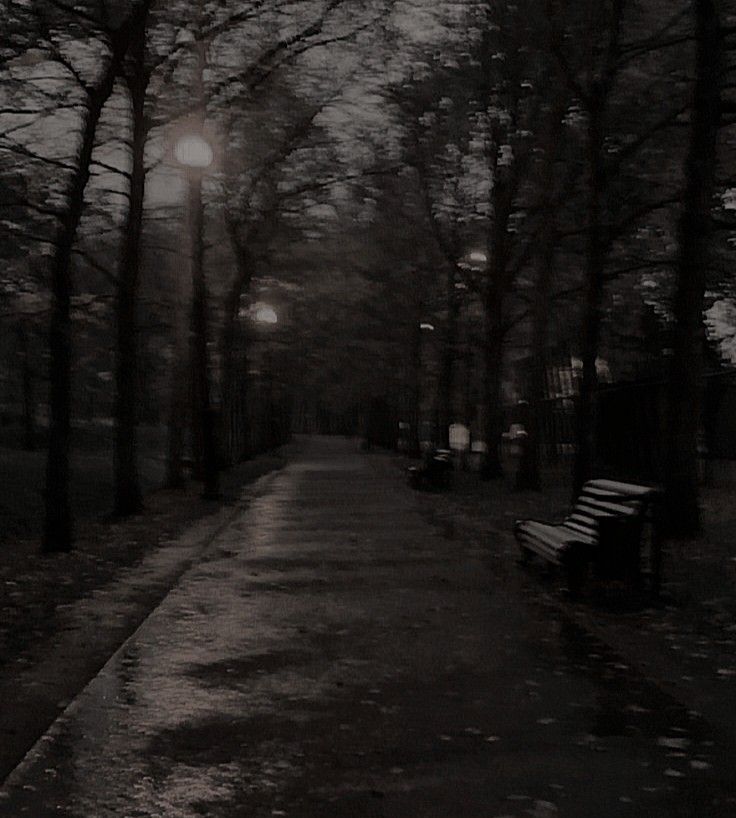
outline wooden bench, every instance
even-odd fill
[[[650,523],[649,535],[651,535],[649,562],[652,589],[658,590],[660,563],[660,551],[653,512],[659,492],[652,487],[601,479],[586,482],[569,516],[557,524],[533,520],[516,521],[514,532],[525,561],[535,554],[563,568],[570,593],[577,593],[591,565],[600,579],[626,579],[639,584],[641,577],[641,553],[645,524]]]

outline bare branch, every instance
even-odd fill
[[[626,160],[630,158],[652,138],[660,132],[677,121],[680,116],[690,108],[689,102],[677,108],[669,111],[659,119],[653,123],[635,139],[625,145],[606,163],[608,172],[616,171]]]
[[[330,0],[318,18],[293,34],[278,41],[265,51],[252,63],[248,67],[237,73],[231,75],[216,83],[211,90],[212,97],[216,97],[234,84],[242,85],[249,91],[259,86],[283,62],[282,55],[298,49],[303,53],[309,40],[319,37],[331,13],[340,7],[347,5],[347,0]]]
[[[75,247],[73,253],[84,260],[89,266],[104,277],[110,284],[117,284],[117,278],[113,273],[113,272],[103,265],[93,256],[86,250],[80,247]]]

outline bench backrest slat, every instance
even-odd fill
[[[633,570],[632,556],[634,547],[640,550],[643,530],[650,516],[655,528],[657,523],[657,515],[653,510],[660,493],[656,488],[605,480],[593,480],[585,483],[570,513],[562,524],[551,524],[532,521],[518,521],[515,529],[517,538],[524,554],[533,551],[558,564],[569,565],[579,552],[581,559],[588,558],[594,552],[604,574],[618,560],[620,554],[626,563],[625,571]],[[636,560],[641,556],[637,549]]]
[[[604,479],[594,479],[586,482],[583,487],[583,491],[590,491],[598,493],[608,493],[621,499],[632,497],[630,498],[650,499],[658,495],[658,490],[653,487]]]
[[[575,520],[574,518],[569,518],[564,521],[565,528],[570,529],[585,535],[591,538],[596,539],[598,535],[597,525],[588,525]]]
[[[642,518],[647,505],[646,501],[653,491],[644,487],[630,485],[631,491],[624,491],[629,485],[612,481],[596,480],[585,483],[570,514],[564,521],[565,526],[595,539],[599,536],[599,520],[619,518],[633,523],[638,519]]]
[[[634,516],[640,512],[640,503],[636,500],[627,503],[604,501],[586,494],[581,494],[574,508],[591,513],[602,512],[617,515]]]

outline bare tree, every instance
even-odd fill
[[[723,73],[722,67],[723,37],[719,4],[713,0],[694,0],[693,4],[697,49],[691,132],[686,162],[686,182],[682,213],[679,222],[679,251],[674,309],[675,325],[669,383],[666,496],[668,526],[680,535],[692,535],[700,530],[700,513],[698,501],[698,435],[700,428],[704,333],[704,298],[711,255],[710,243],[718,132],[721,120]]]
[[[651,214],[668,208],[677,200],[677,193],[652,184],[651,192],[623,171],[661,136],[676,125],[686,106],[681,100],[680,87],[672,88],[671,77],[660,67],[659,72],[641,71],[642,64],[650,69],[657,55],[665,66],[664,56],[688,42],[688,34],[682,30],[683,10],[657,5],[640,9],[628,0],[598,0],[581,13],[579,6],[552,0],[547,5],[551,47],[562,77],[578,104],[582,143],[585,270],[580,341],[582,368],[576,415],[576,453],[574,475],[576,489],[592,475],[595,451],[595,399],[598,383],[597,367],[601,344],[605,288],[610,279],[609,260],[617,244]],[[665,106],[644,110],[641,101],[653,93],[664,76],[670,91]],[[636,92],[624,83],[631,76]],[[641,75],[647,77],[649,86],[641,85]]]
[[[138,12],[130,27],[130,39],[126,56],[120,65],[129,95],[132,131],[130,152],[131,156],[128,207],[123,233],[123,244],[118,267],[116,316],[117,338],[114,468],[114,513],[123,516],[138,512],[143,505],[138,468],[137,433],[138,388],[138,323],[137,309],[145,185],[145,146],[148,133],[148,125],[145,114],[146,92],[151,73],[146,65],[146,36],[149,14],[153,0],[142,0]]]
[[[58,215],[59,228],[51,261],[51,286],[53,298],[50,325],[50,423],[45,495],[44,550],[49,551],[66,551],[72,547],[72,521],[69,498],[69,472],[71,388],[72,333],[70,308],[72,295],[71,262],[75,240],[84,209],[84,195],[89,177],[98,124],[104,107],[111,95],[129,45],[132,27],[143,6],[134,3],[129,14],[121,20],[110,20],[104,12],[98,18],[85,12],[82,22],[83,26],[95,25],[104,36],[108,50],[94,78],[86,82],[59,48],[54,48],[54,58],[78,78],[84,94],[80,125],[80,138],[67,184],[65,203]]]

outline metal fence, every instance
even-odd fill
[[[595,410],[596,435],[596,459],[601,470],[608,473],[661,481],[665,469],[667,394],[666,380],[654,381],[603,385],[598,391]],[[707,463],[736,461],[736,371],[728,370],[705,375],[703,383],[700,446],[704,474],[724,472],[722,468],[710,468]],[[548,463],[574,453],[576,397],[554,397],[544,400],[539,408],[540,443],[543,456]]]

